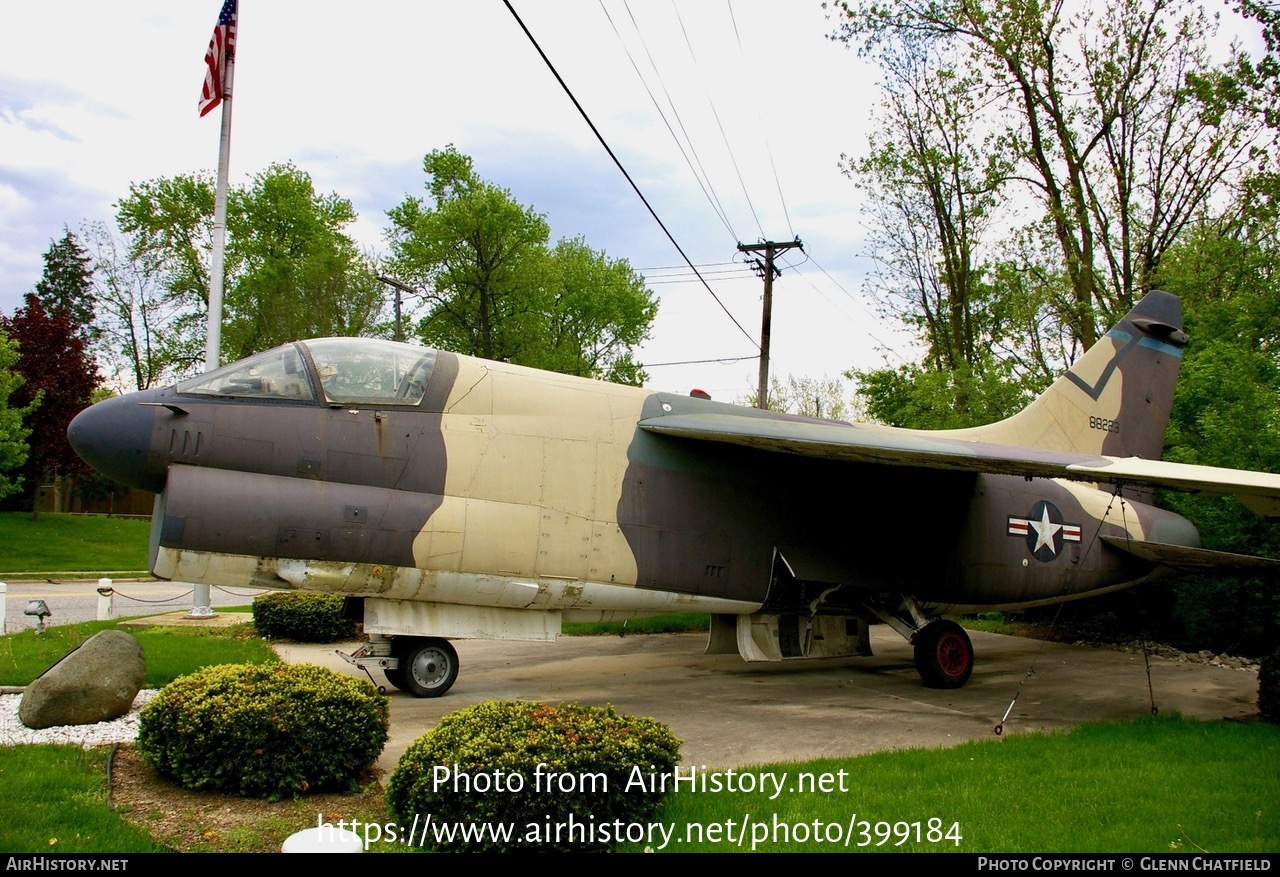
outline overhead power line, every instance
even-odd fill
[[[794,239],[796,236],[793,228],[780,181],[767,132],[767,128],[760,113],[758,104],[754,104],[756,111],[757,120],[759,124],[775,182],[779,198],[788,227],[788,231]],[[740,34],[730,1],[726,0],[726,4],[739,50],[739,54],[744,70],[755,71],[754,65],[747,64]]]
[[[806,251],[806,261],[811,263],[837,288],[856,305],[874,322],[878,319],[854,294],[850,292],[815,259],[812,254]],[[896,349],[880,339],[876,334],[864,328],[863,330],[878,346],[881,350],[890,353],[906,365],[909,361],[899,353]],[[810,286],[831,305],[834,311],[842,315],[852,323],[852,319],[839,307],[806,275],[797,271],[798,276],[803,277]],[[803,262],[798,265],[791,265],[784,260],[783,264],[790,268],[798,269]]]
[[[723,141],[743,192],[744,197],[755,221],[761,236],[764,236],[763,227],[747,189],[742,173],[722,122],[704,78],[704,91],[710,109],[719,129]],[[693,47],[683,20],[673,0],[672,6],[694,66],[700,69]]]
[[[503,0],[505,5],[553,75],[609,156],[613,161],[674,247],[708,292],[742,334],[759,350],[759,345],[751,335],[747,332],[715,293],[661,219],[609,145],[523,21],[517,13],[509,0]]]
[[[654,72],[679,127],[684,136],[684,141],[678,136],[626,43],[603,1],[599,0],[601,9],[612,27],[638,78],[645,89],[664,124],[715,213],[730,234],[736,239],[737,235],[701,161],[670,93],[629,7],[627,11],[635,31],[648,58],[650,67]]]
[[[635,270],[641,273],[645,273],[672,270],[684,270],[687,266],[683,264],[678,265],[666,266],[657,266],[642,268],[636,268]],[[726,266],[735,266],[741,264],[735,261],[725,261],[727,262],[705,263],[698,266],[700,268],[706,268]]]
[[[722,364],[729,365],[748,360],[757,358],[754,354],[740,357],[677,361],[653,363],[644,363],[640,365],[644,369],[671,366],[677,366],[697,364]]]

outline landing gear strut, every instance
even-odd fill
[[[918,672],[926,686],[934,688],[952,689],[962,687],[968,680],[973,670],[974,654],[970,639],[962,627],[950,620],[936,620],[917,631],[913,639],[915,664]]]

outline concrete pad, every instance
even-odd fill
[[[871,628],[874,657],[748,665],[736,656],[704,656],[705,634],[562,637],[556,644],[454,640],[461,664],[458,682],[444,698],[420,699],[391,689],[391,736],[378,765],[390,772],[407,747],[445,714],[485,700],[508,699],[612,705],[621,713],[651,716],[669,725],[681,740],[683,763],[725,768],[780,761],[856,755],[879,750],[952,745],[972,739],[997,739],[993,730],[1017,698],[1003,729],[1005,736],[1068,728],[1083,722],[1135,719],[1152,711],[1143,656],[1101,648],[1066,645],[971,631],[977,662],[971,681],[959,691],[923,688],[914,668],[911,647],[888,627]],[[1208,720],[1256,715],[1257,673],[1151,657],[1150,674],[1155,704],[1161,712]],[[282,644],[276,647],[286,661],[316,663],[350,675],[364,675],[335,654],[335,645]],[[350,653],[355,644],[337,644]]]
[[[172,627],[208,628],[223,628],[252,621],[252,613],[244,612],[223,612],[204,617],[190,617],[190,609],[164,614],[125,620],[118,623],[117,627],[124,628]]]

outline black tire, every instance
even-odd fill
[[[956,623],[946,620],[938,620],[927,625],[916,633],[913,641],[916,669],[927,688],[953,689],[962,687],[969,680],[974,664],[974,654],[971,641],[966,632]]]
[[[402,675],[400,669],[385,669],[383,672],[388,683],[398,690],[405,690],[405,683]]]
[[[403,683],[397,687],[417,697],[439,697],[446,693],[456,681],[459,669],[458,656],[453,646],[446,639],[406,637],[395,640],[399,659],[399,667],[395,672]],[[396,684],[390,677],[391,671],[387,671],[389,680]]]

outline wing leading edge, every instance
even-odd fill
[[[1165,488],[1211,495],[1234,495],[1253,512],[1268,518],[1280,518],[1280,475],[1214,467],[1013,446],[957,439],[922,431],[831,421],[806,421],[710,412],[706,413],[677,413],[640,420],[639,427],[648,432],[684,440],[726,443],[762,450],[844,462],[1047,478]]]

